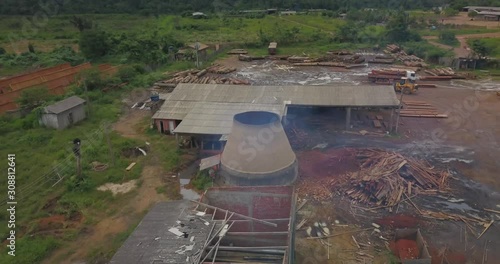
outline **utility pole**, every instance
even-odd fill
[[[109,134],[109,129],[111,125],[111,124],[108,123],[105,128],[105,132],[108,148],[109,150],[110,160],[112,163],[114,167],[115,165],[115,159]]]
[[[80,180],[82,180],[81,171],[81,155],[80,151],[81,145],[81,140],[77,138],[73,140],[74,147],[73,145],[73,152],[76,158],[77,179]]]
[[[197,40],[195,44],[196,60],[196,68],[199,68],[199,58],[198,53],[199,47],[199,43]]]
[[[401,92],[400,102],[398,110],[397,118],[396,123],[395,133],[398,133],[398,128],[399,124],[400,114],[402,106],[403,101],[402,101],[404,93],[404,89],[402,89]]]

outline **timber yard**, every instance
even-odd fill
[[[408,52],[399,44],[357,50],[336,49],[316,54],[284,54],[278,41],[271,41],[259,50],[242,46],[195,43],[185,45],[171,56],[175,62],[189,62],[189,67],[161,72],[146,87],[126,89],[134,81],[129,78],[100,86],[90,79],[120,75],[124,66],[84,62],[78,65],[67,63],[36,69],[0,80],[0,113],[6,113],[9,122],[36,131],[23,133],[19,141],[5,142],[9,149],[18,143],[41,149],[44,144],[60,144],[52,150],[59,160],[44,161],[45,175],[38,177],[37,171],[19,170],[32,178],[20,185],[16,198],[20,205],[33,203],[30,213],[36,218],[24,218],[18,233],[24,243],[55,238],[65,242],[42,247],[50,252],[33,259],[33,263],[181,263],[204,264],[212,263],[339,264],[371,263],[436,264],[490,264],[500,262],[500,83],[493,77],[484,78],[477,69],[486,61],[473,56],[446,58],[437,65]],[[57,98],[49,105],[34,105],[29,109],[20,106],[26,91],[43,87]],[[478,14],[498,19],[498,11],[487,10]],[[19,167],[31,162],[16,153]],[[14,119],[30,117],[30,110],[37,114],[36,119]],[[471,53],[468,47],[455,47],[463,52]],[[47,200],[38,200],[37,193],[48,196]],[[287,9],[280,16],[296,15]],[[196,11],[193,16],[204,18],[205,14]],[[215,54],[217,59],[209,60],[206,54]],[[94,75],[84,75],[94,69]]]
[[[179,251],[163,253],[166,259],[171,253],[181,259],[192,258],[196,261],[286,263],[295,257],[298,263],[381,263],[381,252],[392,252],[407,263],[481,263],[468,261],[482,259],[498,259],[498,228],[492,224],[498,219],[500,193],[495,193],[499,131],[493,126],[498,118],[496,112],[500,109],[496,83],[471,80],[471,76],[455,73],[451,68],[421,69],[425,64],[421,59],[391,51],[392,44],[385,53],[369,53],[331,52],[320,58],[281,56],[252,57],[243,50],[230,51],[233,55],[203,70],[190,70],[173,73],[152,88],[162,105],[152,114],[152,121],[159,133],[175,135],[180,148],[197,150],[203,158],[196,163],[198,169],[212,171],[214,185],[188,207],[195,210],[192,217],[208,215],[215,227],[202,244],[178,245]],[[156,228],[143,222],[113,258],[115,264],[132,257],[140,258],[144,252],[158,252],[158,246],[136,248],[136,244],[152,238],[142,236]],[[391,83],[405,79],[408,72],[416,73],[419,90],[396,93]],[[149,99],[136,105],[131,111],[142,105],[154,105],[155,101]],[[273,122],[284,126],[275,130],[265,127]],[[146,217],[160,212],[156,206]],[[403,65],[391,65],[399,59]]]

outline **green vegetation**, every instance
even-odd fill
[[[49,233],[32,237],[29,235],[38,233],[38,219],[56,214],[63,215],[68,219],[80,212],[87,221],[79,229],[94,224],[93,219],[101,219],[103,214],[121,202],[109,192],[96,191],[96,187],[108,182],[120,183],[139,178],[144,164],[148,157],[125,157],[121,151],[138,146],[142,146],[145,142],[122,137],[115,132],[109,132],[110,141],[114,151],[110,152],[106,139],[106,125],[117,120],[121,111],[121,96],[130,93],[132,88],[149,85],[159,78],[156,72],[138,75],[130,80],[130,85],[118,90],[102,91],[103,85],[122,81],[117,78],[96,80],[86,72],[87,82],[91,88],[86,95],[82,86],[74,86],[66,96],[75,94],[84,98],[88,97],[91,103],[90,116],[84,121],[68,129],[61,131],[39,127],[37,110],[23,118],[0,117],[0,140],[2,144],[0,155],[5,156],[11,153],[16,153],[17,190],[22,190],[17,197],[23,205],[16,210],[16,227],[18,240],[16,246],[17,253],[22,256],[12,259],[6,254],[5,249],[1,251],[0,263],[37,263],[50,253],[52,249],[66,244],[76,237],[75,230],[69,229],[61,235]],[[179,154],[175,146],[175,140],[159,135],[147,135],[147,139],[152,145],[166,171],[170,170],[179,164]],[[80,181],[75,176],[75,158],[72,152],[72,141],[76,138],[82,139],[82,169],[84,180]],[[93,171],[91,164],[95,160],[110,166],[104,171]],[[8,231],[7,225],[0,225],[0,237],[5,240]],[[185,67],[185,63],[181,65],[162,67],[160,72]],[[123,171],[132,161],[139,163],[130,172]],[[58,177],[57,173],[66,177],[62,182],[52,187]],[[7,218],[7,212],[3,209],[0,213],[0,219],[3,223]],[[44,104],[60,99],[64,96],[56,96],[48,99]],[[6,186],[6,178],[1,178],[0,185]],[[34,95],[25,93],[24,97],[31,99]],[[1,164],[0,169],[6,170],[6,164]],[[42,89],[34,89],[37,95]]]
[[[489,57],[500,58],[500,38],[484,38],[482,39],[469,39],[468,42],[469,45],[474,52],[481,57]]]
[[[212,180],[209,176],[208,174],[208,170],[203,170],[205,171],[200,171],[196,176],[192,178],[190,183],[192,184],[195,189],[200,190],[204,190],[212,186]]]
[[[455,47],[460,45],[460,43],[453,32],[447,31],[441,31],[439,37],[439,42],[443,44],[451,46],[455,46]]]

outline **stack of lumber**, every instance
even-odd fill
[[[429,74],[431,76],[424,76],[419,79],[426,80],[440,80],[461,79],[465,79],[465,76],[459,75],[454,72],[451,68],[447,67],[443,68],[438,68],[426,70],[425,69],[425,73]]]
[[[430,104],[424,101],[407,101],[409,100],[402,102],[404,103],[404,107],[400,110],[400,116],[405,117],[413,117],[434,118],[447,118],[447,114],[439,114],[437,108],[436,108]]]
[[[181,83],[187,83],[210,84],[237,84],[248,85],[251,83],[247,80],[243,80],[234,78],[223,77],[219,76],[207,76],[207,73],[225,73],[230,72],[236,70],[233,68],[228,68],[219,65],[215,65],[207,69],[201,70],[192,69],[175,73],[172,78],[159,82],[155,83],[154,86],[165,87],[175,87],[176,84]]]
[[[306,61],[310,61],[312,59],[309,57],[305,57],[291,56],[293,57],[288,57],[287,60],[288,62],[293,63],[301,63]]]
[[[379,58],[375,58],[373,59],[367,62],[370,62],[368,63],[383,64],[392,64],[396,61],[395,60],[391,58],[387,59],[383,58],[385,59]]]
[[[241,53],[238,57],[240,61],[245,61],[262,60],[267,58],[264,56],[250,56],[242,54]]]
[[[388,44],[390,45],[387,45],[385,50],[387,54],[388,53],[396,53],[402,50],[400,48],[398,45],[392,44]]]
[[[346,67],[346,65],[342,63],[332,62],[303,62],[301,63],[293,63],[294,66],[319,66],[336,67]]]
[[[393,44],[389,44],[391,45],[387,45],[386,49],[383,51],[389,54],[395,59],[402,62],[407,66],[414,67],[426,67],[427,65],[424,61],[424,60],[414,55],[409,55],[404,51],[397,45]]]
[[[401,154],[377,149],[364,149],[358,151],[357,156],[360,161],[360,168],[359,172],[352,173],[348,182],[346,183],[347,187],[345,192],[349,197],[362,203],[375,203],[379,205],[393,206],[399,203],[404,194],[409,196],[413,193],[430,194],[429,190],[436,191],[446,191],[447,187],[447,182],[450,175],[447,171],[439,171],[428,164],[426,162],[403,156]]]
[[[227,54],[236,55],[242,54],[246,54],[248,53],[247,50],[243,49],[233,49],[228,52],[227,53]]]
[[[209,73],[221,74],[225,74],[236,71],[236,68],[232,67],[226,67],[221,65],[215,64],[207,69]]]

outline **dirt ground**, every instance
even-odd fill
[[[91,251],[96,249],[100,245],[104,245],[111,242],[117,234],[124,232],[129,229],[131,225],[136,223],[151,206],[158,201],[167,200],[167,194],[157,192],[156,188],[165,184],[163,180],[165,176],[165,171],[152,156],[146,163],[141,174],[140,179],[142,183],[131,196],[124,196],[123,206],[121,206],[117,212],[109,216],[105,216],[99,220],[97,224],[88,228],[83,235],[80,236],[66,247],[58,249],[47,259],[42,263],[77,263],[85,260]],[[126,137],[141,139],[145,139],[144,135],[137,131],[137,125],[142,123],[145,118],[150,115],[147,111],[137,110],[132,110],[121,118],[118,122],[113,125],[113,129],[122,135]]]
[[[500,28],[500,22],[498,21],[486,21],[478,19],[471,20],[470,16],[469,18],[467,12],[460,12],[459,15],[452,17],[444,18],[444,24],[468,25],[492,28]]]

